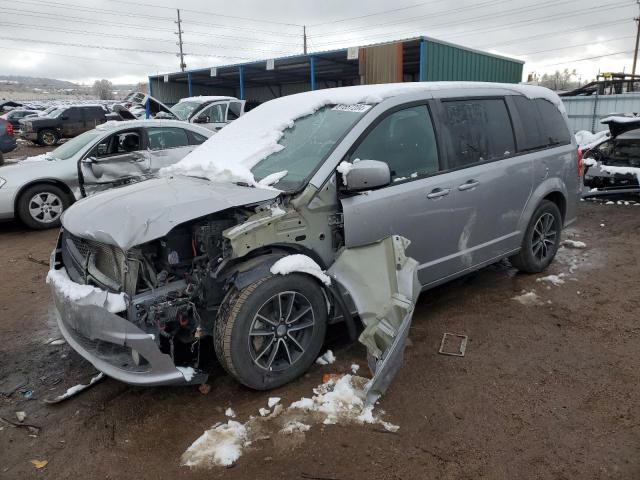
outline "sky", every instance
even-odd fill
[[[636,28],[633,18],[640,13],[636,0],[457,0],[395,0],[236,0],[232,2],[219,0],[54,0],[0,0],[0,74],[48,77],[89,84],[99,78],[106,78],[117,84],[145,81],[150,74],[178,71],[176,8],[181,10],[185,62],[188,68],[207,67],[301,53],[303,48],[303,25],[307,26],[309,51],[320,51],[424,35],[461,45],[524,60],[523,80],[530,73],[552,73],[559,69],[575,69],[582,82],[594,78],[598,71],[631,71]]]

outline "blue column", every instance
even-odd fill
[[[419,52],[419,81],[425,81],[425,43],[424,39],[420,39]]]
[[[315,56],[311,56],[309,57],[310,63],[310,75],[311,91],[316,90],[315,66]]]
[[[240,100],[244,100],[244,78],[243,67],[241,64],[239,67],[239,88],[240,92],[239,94]]]
[[[153,78],[149,77],[148,84],[148,88],[149,96],[153,96],[152,89],[152,79]]]
[[[191,97],[192,95],[192,81],[191,72],[187,72],[188,90],[188,96]]]

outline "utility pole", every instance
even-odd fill
[[[180,9],[177,9],[177,19],[176,23],[178,27],[178,32],[176,32],[179,40],[177,44],[179,47],[180,69],[183,73],[185,71],[186,65],[184,62],[183,44],[182,37],[182,33],[185,33],[182,31],[181,24]]]
[[[306,30],[306,26],[307,25],[303,26],[303,52],[306,56],[307,52],[307,37]]]
[[[638,51],[640,39],[640,17],[635,17],[634,20],[637,25],[637,32],[636,37],[634,54],[632,70],[631,74],[632,76],[630,84],[633,90],[634,81],[635,79]],[[640,0],[637,0],[637,4],[638,4],[640,8]]]

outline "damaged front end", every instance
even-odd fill
[[[174,197],[147,204],[138,200],[138,213],[148,220],[124,218],[119,221],[125,226],[136,224],[136,228],[113,229],[114,214],[109,220],[100,208],[135,201],[125,195],[109,192],[81,201],[93,215],[90,228],[79,228],[85,209],[70,209],[63,220],[63,226],[51,264],[53,270],[68,278],[61,280],[54,275],[51,283],[60,329],[72,347],[104,373],[123,382],[139,385],[204,383],[214,358],[216,323],[229,295],[273,274],[269,269],[276,261],[293,253],[307,253],[315,257],[319,264],[331,266],[325,271],[332,281],[330,285],[317,282],[317,288],[324,292],[330,321],[344,320],[352,328],[355,315],[365,324],[359,340],[366,346],[373,377],[368,386],[368,402],[373,403],[385,391],[401,364],[414,306],[420,289],[416,274],[417,262],[405,256],[408,240],[394,235],[372,244],[345,249],[341,234],[342,225],[333,206],[322,206],[311,212],[303,201],[276,200],[277,192],[227,186],[226,195],[215,197],[220,211],[202,216],[197,215],[200,204],[176,204]],[[153,188],[159,200],[166,198],[166,188],[160,179],[135,186],[136,190]],[[238,191],[253,196],[255,203],[247,205],[233,200]],[[325,250],[316,256],[312,248],[318,238],[324,239]],[[197,180],[190,179],[190,197],[198,197]],[[170,182],[172,192],[186,179]],[[171,202],[171,208],[162,209],[161,201]],[[153,221],[152,212],[165,212]],[[197,218],[184,221],[189,214]]]

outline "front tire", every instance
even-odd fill
[[[38,132],[38,144],[45,146],[53,146],[57,144],[59,140],[59,136],[54,130],[50,129],[45,129]]]
[[[71,202],[69,196],[60,188],[54,185],[44,184],[32,186],[23,192],[18,200],[17,211],[18,216],[22,222],[30,228],[39,230],[58,227],[60,226],[60,218],[63,212],[70,206]]]
[[[560,245],[560,237],[562,226],[562,216],[556,204],[544,199],[533,214],[524,236],[520,252],[509,258],[512,265],[520,271],[528,273],[539,273],[546,269],[554,258]]]
[[[255,390],[266,390],[279,387],[302,375],[312,364],[319,354],[323,344],[327,326],[327,309],[324,296],[318,283],[305,274],[294,273],[285,276],[277,275],[261,279],[240,290],[232,289],[221,305],[214,331],[214,344],[217,357],[225,369],[242,384]]]

